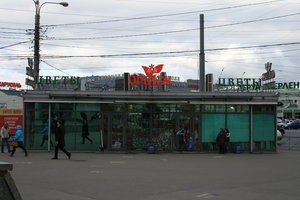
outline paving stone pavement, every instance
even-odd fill
[[[223,155],[215,154],[169,154],[165,153],[153,154],[140,153],[136,154],[96,153],[72,153],[71,161],[63,154],[59,154],[59,160],[50,160],[54,153],[42,152],[30,152],[26,158],[20,150],[14,157],[9,157],[7,153],[0,154],[0,161],[10,162],[15,167],[11,173],[24,200],[98,200],[102,199],[109,200],[187,200],[202,200],[206,199],[215,200],[261,200],[265,199],[280,200],[298,200],[300,195],[299,187],[300,183],[300,151],[281,151],[277,153],[263,154],[227,154]]]

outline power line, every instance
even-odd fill
[[[0,33],[9,34],[20,34],[25,35],[25,33],[15,32],[10,32],[0,31]]]
[[[17,30],[26,31],[26,29],[14,28],[0,27],[0,29],[11,30]]]
[[[68,73],[63,71],[63,70],[60,69],[55,67],[47,62],[43,60],[40,60],[49,66],[53,68],[66,74],[70,76],[72,76],[72,75]]]
[[[260,5],[265,4],[278,2],[285,1],[287,0],[274,0],[272,1],[267,1],[263,2],[246,4],[234,6],[230,6],[221,8],[210,9],[202,10],[177,13],[167,14],[156,15],[140,17],[136,17],[121,19],[108,20],[89,22],[83,22],[75,23],[61,24],[45,25],[43,26],[52,27],[64,26],[83,25],[93,24],[106,23],[116,22],[127,21],[138,20],[145,19],[156,18],[173,16],[184,15],[198,13],[203,12],[207,12],[223,10],[230,9],[245,7],[250,6]]]
[[[9,45],[0,47],[0,49],[6,49],[4,48],[15,46],[21,44],[31,42],[29,41],[22,41],[24,42],[20,42]]]
[[[222,25],[218,25],[214,26],[206,27],[206,29],[212,28],[216,28],[228,26],[237,25],[243,24],[256,22],[269,20],[281,18],[293,16],[300,15],[300,12],[296,13],[295,13],[284,15],[278,16],[266,18],[256,19],[258,20],[252,20],[241,22],[226,24]]]
[[[166,34],[183,32],[194,31],[201,29],[199,28],[193,28],[191,29],[185,29],[169,31],[159,32],[147,33],[139,34],[125,35],[107,36],[94,37],[76,38],[49,38],[49,40],[86,40],[103,39],[118,38],[135,37],[146,36],[157,35]],[[251,23],[269,20],[287,17],[293,16],[300,15],[300,12],[296,13],[295,13],[284,15],[271,17],[258,19],[256,20],[252,20],[234,23],[219,25],[207,27],[204,28],[206,29],[216,28],[223,27],[237,25]]]
[[[141,53],[123,54],[103,55],[91,55],[71,56],[54,56],[56,55],[48,56],[44,56],[43,55],[44,59],[49,59],[66,58],[106,58],[123,57],[138,56],[155,55],[174,54],[193,53],[199,53],[199,50],[184,50],[183,51],[179,51],[159,52],[149,52]],[[207,52],[220,51],[232,50],[243,49],[262,48],[272,47],[279,46],[300,45],[300,42],[293,42],[291,43],[286,43],[268,44],[262,45],[248,46],[240,47],[222,48],[208,49],[204,50]]]
[[[20,37],[12,37],[0,36],[0,38],[7,39],[28,39],[30,38]]]

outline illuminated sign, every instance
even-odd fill
[[[162,72],[163,64],[158,64],[160,65],[154,66],[152,63],[149,67],[143,66],[141,67],[144,69],[146,76],[144,76],[138,75],[140,76],[133,75],[129,77],[129,83],[132,85],[142,85],[140,84],[147,85],[172,85],[172,76],[156,76],[155,74]]]
[[[0,82],[0,87],[10,87],[21,88],[21,84],[20,83],[8,82]]]
[[[41,76],[39,77],[35,77],[35,84],[66,84],[64,85],[69,84],[73,85],[80,84],[80,77],[58,76],[52,76],[54,77],[48,76]]]

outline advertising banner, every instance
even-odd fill
[[[19,125],[23,126],[23,110],[21,109],[0,109],[0,125],[2,127],[6,121],[11,130],[11,134],[15,134],[16,130],[16,126]]]

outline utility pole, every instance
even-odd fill
[[[199,73],[200,71],[199,80],[199,92],[205,92],[205,61],[204,44],[204,14],[200,14],[200,46],[199,63]]]
[[[40,79],[39,78],[39,72],[40,66],[39,68],[40,60],[40,11],[43,5],[48,4],[57,4],[65,7],[69,6],[67,2],[45,2],[40,5],[40,4],[39,0],[33,0],[33,1],[35,4],[35,23],[34,42],[34,70],[33,68],[34,74],[34,78]],[[38,89],[38,85],[36,83],[35,88],[36,89]]]
[[[34,1],[36,9],[35,18],[35,24],[34,41],[34,78],[39,79],[39,72],[40,54],[40,19],[40,9],[39,0],[35,0],[37,1]],[[35,88],[36,89],[38,89],[38,85],[36,83]]]

